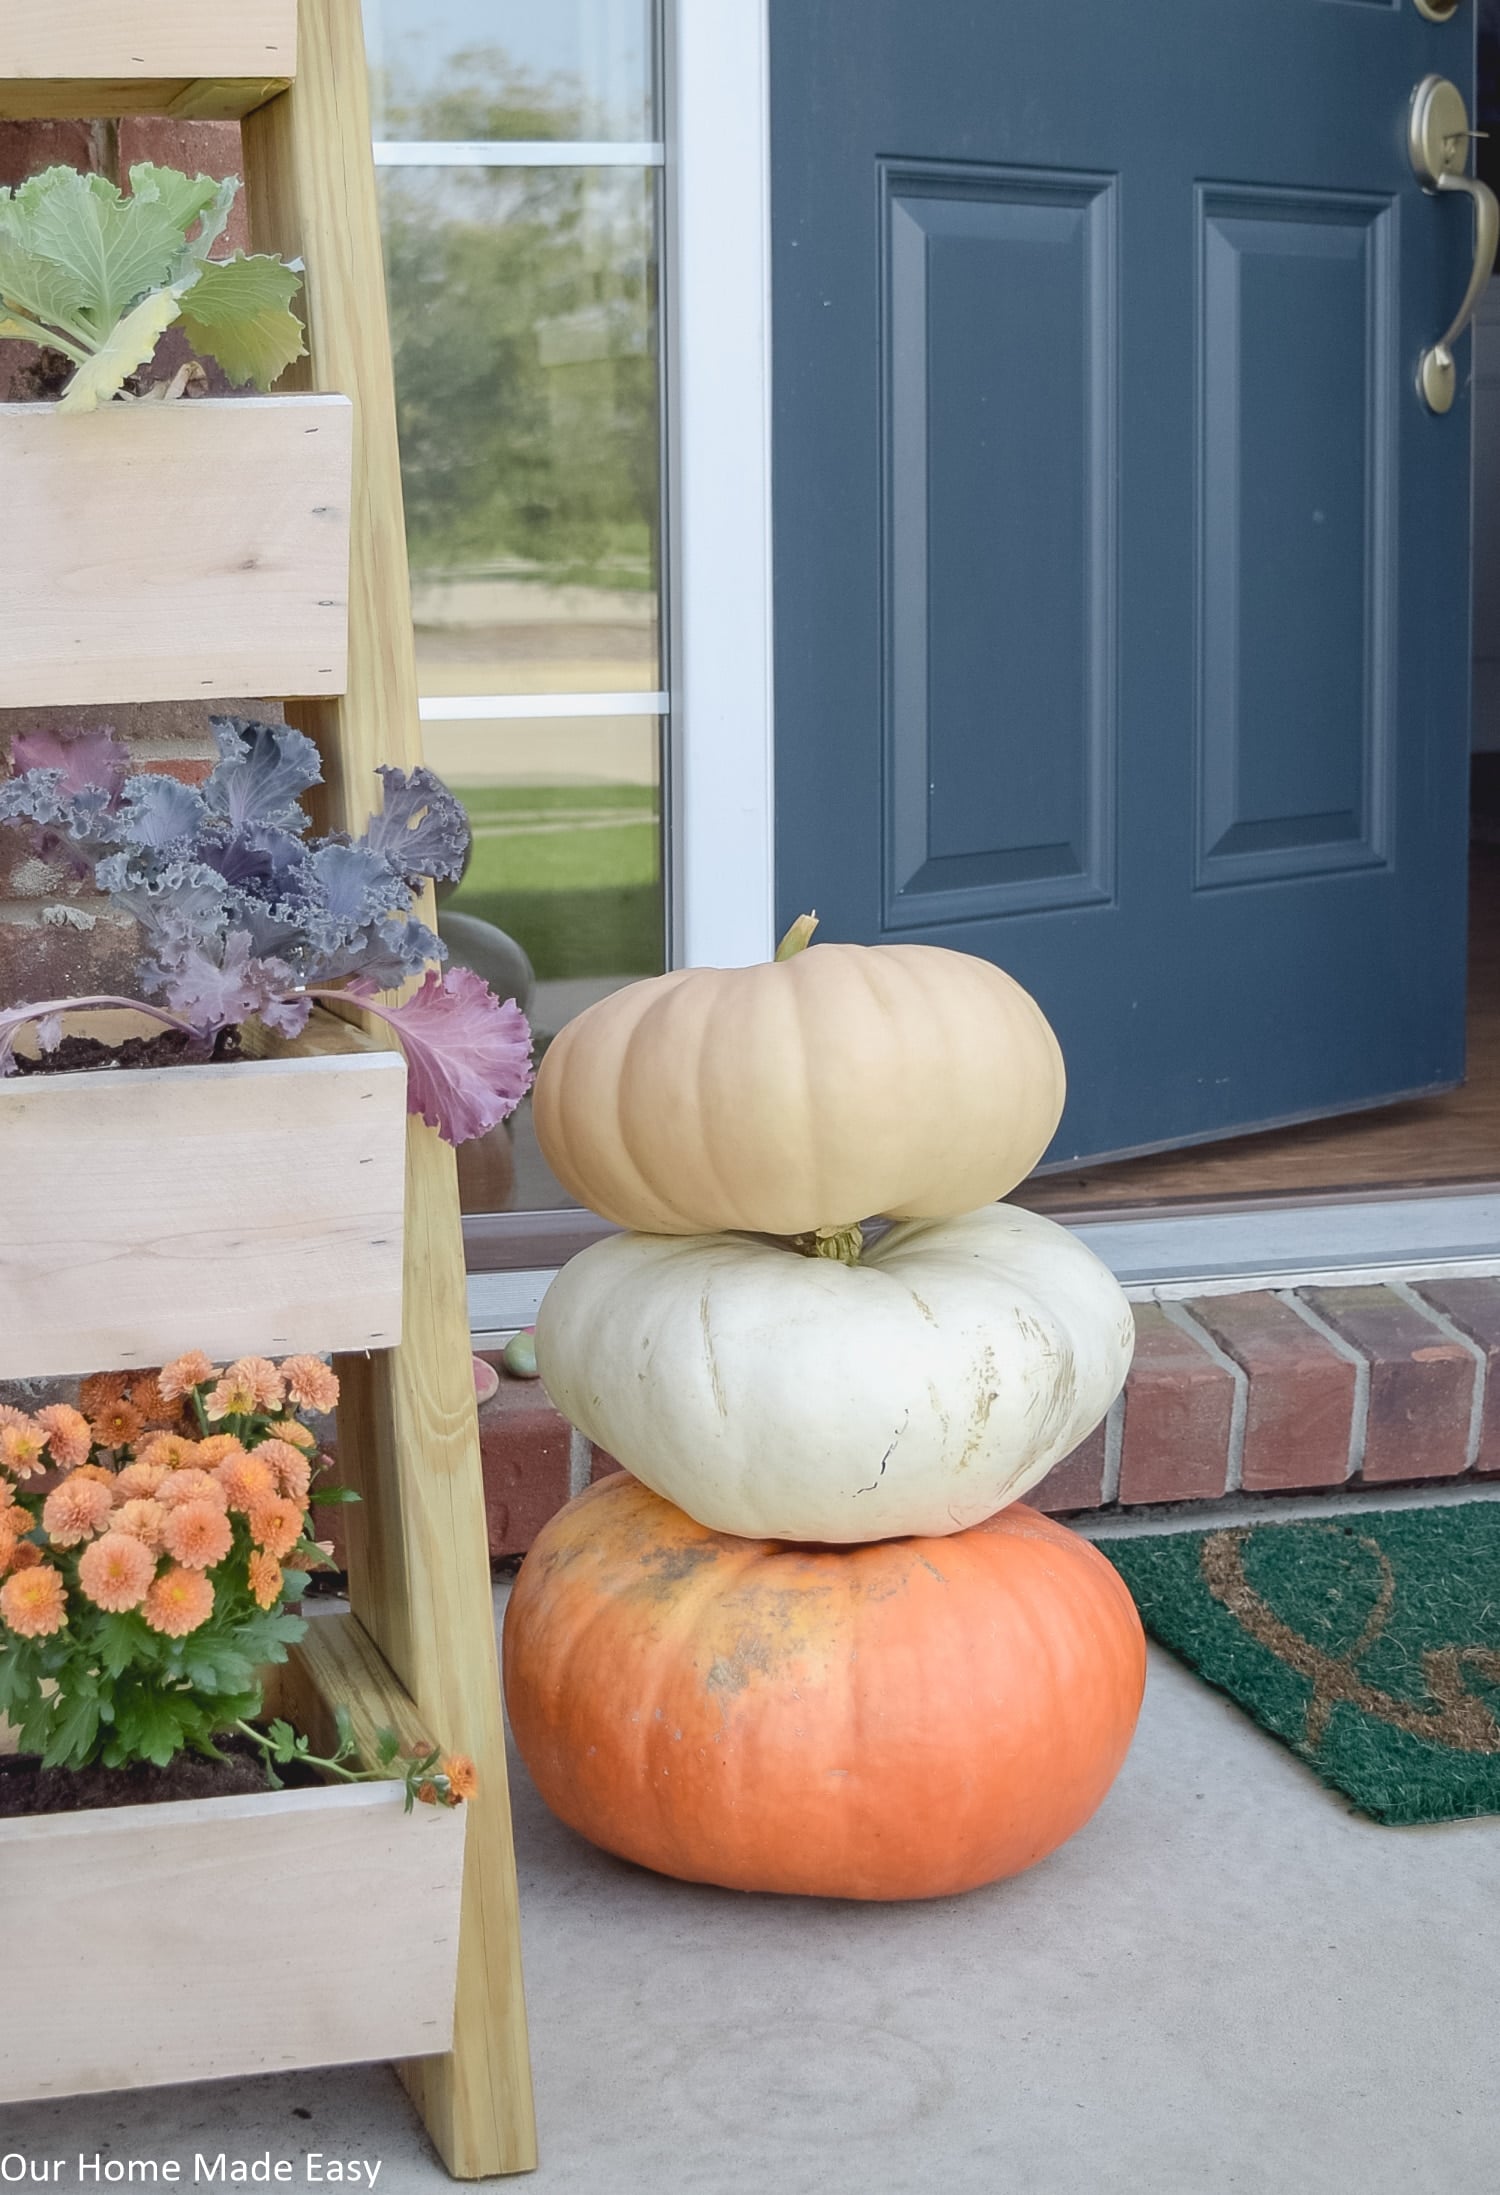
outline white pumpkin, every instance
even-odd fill
[[[854,1267],[744,1235],[609,1237],[570,1260],[546,1292],[535,1329],[538,1369],[556,1408],[649,1487],[713,1530],[754,1537],[848,1544],[908,1534],[945,1535],[968,1528],[1022,1495],[1098,1424],[1123,1383],[1135,1341],[1131,1310],[1109,1269],[1062,1227],[1029,1212],[999,1203],[953,1218],[896,1225]]]

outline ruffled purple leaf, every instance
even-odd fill
[[[16,776],[42,769],[61,773],[63,791],[69,796],[91,786],[105,791],[113,802],[120,796],[131,763],[128,750],[109,729],[71,733],[42,730],[17,734],[11,744],[11,767]]]
[[[295,883],[299,885],[306,867],[307,851],[300,839],[283,830],[254,827],[230,832],[213,818],[198,841],[198,857],[236,886],[261,889],[264,897],[283,900]]]
[[[378,771],[384,785],[383,811],[371,820],[364,841],[384,857],[409,884],[432,879],[456,879],[462,874],[471,839],[470,822],[461,804],[437,775],[423,766],[407,773],[388,765]]]
[[[313,741],[291,727],[220,716],[210,721],[221,759],[202,790],[208,807],[238,829],[256,825],[301,832],[308,824],[298,805],[301,794],[322,779],[321,761]]]
[[[121,842],[142,852],[155,854],[179,852],[196,841],[206,814],[203,796],[194,788],[166,775],[140,774],[129,779],[119,813],[119,834]]]
[[[515,999],[502,1003],[472,970],[457,968],[441,977],[431,972],[410,1001],[396,1007],[380,1004],[370,984],[350,984],[347,993],[392,1025],[401,1041],[408,1067],[408,1108],[455,1146],[484,1134],[513,1112],[531,1085],[531,1030]]]
[[[70,810],[73,796],[65,789],[64,772],[55,768],[36,768],[0,783],[0,823],[29,822],[42,826],[58,825]]]
[[[311,1013],[313,1000],[305,994],[297,994],[286,998],[270,999],[262,1003],[259,1009],[259,1017],[266,1026],[287,1039],[301,1036]]]
[[[279,960],[254,957],[246,934],[232,933],[217,956],[196,947],[182,954],[170,968],[153,969],[150,988],[159,991],[173,1011],[204,1033],[237,1024],[273,1008],[298,986],[293,971]]]
[[[315,973],[308,978],[322,985],[357,977],[379,991],[398,988],[435,960],[447,959],[447,949],[433,932],[414,917],[382,920],[350,936],[342,937],[316,960]]]
[[[327,914],[350,931],[361,928],[391,913],[404,913],[410,906],[411,893],[407,884],[385,857],[364,844],[327,840],[314,849],[309,857],[310,882],[320,894]]]
[[[208,947],[226,932],[229,915],[229,895],[222,879],[211,869],[189,860],[170,863],[150,878],[132,876],[130,854],[120,852],[99,863],[95,880],[143,926],[150,948],[165,965],[196,946]]]

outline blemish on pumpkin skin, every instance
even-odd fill
[[[938,1322],[931,1308],[916,1292],[911,1290],[911,1299],[921,1315],[928,1323],[936,1326]]]
[[[705,1284],[700,1299],[700,1322],[709,1377],[716,1406],[722,1420],[727,1420],[729,1413],[718,1366],[712,1333],[709,1308],[710,1288]]]
[[[964,1444],[954,1468],[964,1470],[979,1451],[994,1406],[999,1397],[999,1375],[993,1349],[987,1346],[980,1361],[980,1376],[985,1383],[969,1419]]]
[[[773,1665],[773,1658],[767,1641],[747,1634],[738,1641],[731,1655],[717,1657],[705,1674],[704,1682],[709,1690],[721,1693],[737,1694],[745,1690],[754,1674],[769,1675]]]

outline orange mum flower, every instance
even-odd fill
[[[213,1388],[205,1400],[204,1407],[206,1415],[211,1421],[218,1421],[232,1415],[252,1415],[256,1408],[256,1394],[253,1380],[232,1377],[226,1374]]]
[[[42,1514],[42,1525],[55,1546],[72,1547],[104,1530],[111,1517],[114,1505],[111,1490],[92,1477],[73,1474],[57,1485],[47,1497]]]
[[[42,1407],[36,1414],[36,1422],[44,1428],[51,1457],[59,1467],[71,1469],[88,1463],[92,1447],[92,1438],[87,1420],[81,1412],[64,1403]]]
[[[40,1637],[53,1634],[65,1627],[67,1618],[66,1597],[61,1575],[51,1566],[40,1564],[12,1572],[0,1587],[0,1616],[13,1632],[22,1637]]]
[[[247,1356],[237,1360],[229,1366],[225,1374],[226,1382],[247,1387],[255,1398],[254,1406],[260,1413],[270,1413],[280,1410],[285,1398],[284,1382],[281,1374],[270,1360],[261,1356]]]
[[[306,1456],[283,1440],[273,1438],[261,1443],[254,1452],[255,1460],[266,1465],[274,1472],[281,1492],[305,1505],[311,1477],[311,1468]]]
[[[222,1511],[228,1506],[224,1488],[216,1475],[200,1468],[190,1468],[171,1473],[162,1480],[156,1497],[164,1507],[173,1508],[186,1504],[204,1502]]]
[[[79,1560],[78,1583],[93,1604],[107,1611],[121,1612],[138,1607],[146,1596],[155,1573],[156,1557],[138,1538],[111,1531],[91,1544]]]
[[[456,1804],[475,1798],[478,1788],[478,1774],[474,1763],[468,1756],[456,1755],[442,1761],[442,1772],[447,1777],[450,1795]]]
[[[79,1409],[88,1418],[127,1398],[132,1375],[126,1372],[106,1372],[93,1375],[82,1382],[79,1395]]]
[[[157,1431],[142,1445],[137,1462],[148,1466],[160,1465],[172,1472],[200,1464],[199,1443],[178,1431]]]
[[[256,1457],[243,1452],[226,1460],[214,1474],[231,1510],[247,1512],[258,1502],[275,1498],[278,1490],[274,1473]]]
[[[128,1500],[114,1511],[110,1524],[111,1531],[136,1538],[154,1552],[162,1546],[162,1533],[168,1513],[159,1502],[149,1498],[135,1498]]]
[[[0,1427],[0,1465],[17,1477],[23,1479],[42,1472],[48,1467],[45,1454],[46,1430],[35,1420],[20,1413],[21,1423],[7,1423]]]
[[[210,1359],[201,1351],[191,1351],[165,1365],[157,1375],[157,1385],[162,1396],[169,1400],[184,1398],[194,1389],[208,1382],[214,1377],[215,1367]]]
[[[229,1553],[233,1544],[233,1529],[224,1508],[209,1501],[191,1501],[168,1511],[163,1531],[166,1550],[187,1568],[201,1570],[213,1567]]]
[[[302,1537],[303,1513],[299,1504],[284,1497],[273,1496],[256,1501],[249,1510],[249,1523],[252,1536],[258,1545],[279,1559],[289,1554]]]
[[[257,1549],[250,1554],[248,1565],[248,1576],[250,1592],[262,1610],[270,1610],[280,1598],[283,1587],[283,1574],[280,1562],[270,1553]]]
[[[181,1416],[180,1406],[176,1398],[168,1398],[160,1386],[159,1374],[150,1372],[135,1376],[129,1392],[129,1400],[140,1415],[145,1427],[170,1427],[179,1423]]]
[[[238,1437],[227,1433],[209,1435],[197,1443],[197,1451],[193,1460],[198,1467],[205,1470],[213,1470],[232,1457],[245,1456],[248,1452]]]
[[[92,1414],[89,1421],[94,1440],[102,1447],[114,1449],[132,1445],[143,1431],[143,1422],[140,1414],[129,1401],[121,1399],[104,1405]]]
[[[28,1413],[14,1406],[0,1403],[0,1428],[10,1425],[20,1428],[30,1426],[35,1421]]]
[[[309,1453],[317,1447],[317,1440],[315,1434],[298,1420],[294,1418],[284,1421],[278,1428],[278,1437]]]
[[[42,1550],[35,1542],[28,1539],[20,1539],[11,1547],[8,1560],[0,1559],[0,1573],[8,1567],[12,1573],[40,1565],[44,1559]]]
[[[321,1412],[333,1411],[339,1399],[339,1381],[329,1366],[316,1356],[298,1355],[283,1361],[280,1370],[288,1393],[293,1401],[300,1406]]]
[[[117,1496],[125,1500],[152,1499],[169,1474],[167,1465],[135,1461],[113,1476]]]
[[[149,1628],[165,1636],[182,1637],[201,1627],[211,1616],[215,1604],[212,1583],[199,1571],[173,1566],[155,1580],[146,1596],[143,1615]]]

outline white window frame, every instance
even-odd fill
[[[665,214],[664,265],[668,496],[666,563],[670,711],[665,776],[667,789],[671,964],[741,966],[771,958],[775,944],[768,27],[768,0],[666,0],[664,30]]]

